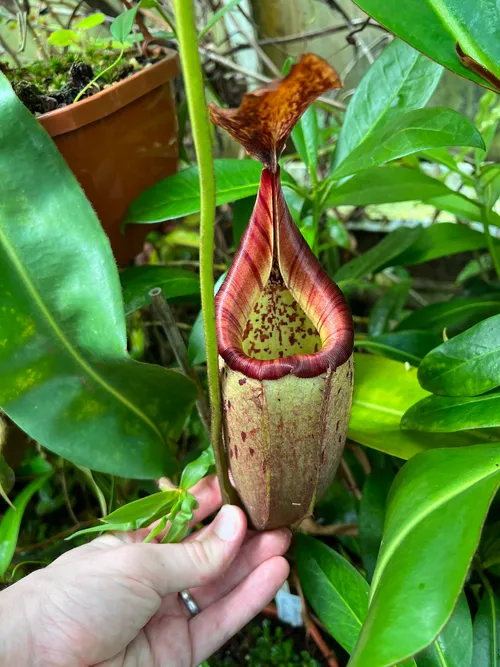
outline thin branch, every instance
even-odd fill
[[[362,494],[358,487],[354,476],[348,464],[342,456],[340,463],[340,467],[345,478],[351,490],[357,499],[357,500],[361,500]]]
[[[354,536],[358,535],[359,532],[358,523],[344,523],[328,525],[322,525],[315,522],[312,518],[308,517],[301,522],[299,529],[312,535],[323,536],[348,535]]]

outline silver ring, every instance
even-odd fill
[[[201,610],[196,602],[193,598],[188,590],[183,590],[179,593],[181,600],[182,600],[191,616],[193,617],[199,614]]]

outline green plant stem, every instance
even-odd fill
[[[488,579],[484,574],[481,566],[478,562],[476,565],[476,570],[484,586],[486,593],[488,596],[490,604],[493,622],[493,627],[491,649],[491,664],[496,664],[498,652],[497,648],[496,625],[495,618],[496,614],[495,601],[495,595],[492,587]]]
[[[500,259],[497,254],[497,249],[495,246],[489,227],[489,212],[484,204],[481,208],[481,216],[485,235],[487,240],[488,246],[489,251],[498,277],[500,280]]]
[[[101,72],[81,90],[72,103],[77,103],[82,97],[90,87],[94,85],[98,79],[117,65],[118,65],[122,58],[124,53],[124,47],[123,45],[120,53],[116,60],[112,63],[105,69]]]
[[[207,358],[207,374],[211,408],[211,434],[218,478],[224,503],[237,503],[236,493],[230,484],[226,459],[222,441],[222,429],[217,340],[216,336],[213,269],[215,213],[215,179],[211,146],[210,128],[204,93],[203,77],[198,54],[193,0],[173,0],[173,4],[177,27],[177,32],[190,120],[199,171],[201,198],[200,223],[200,279],[203,320]]]
[[[172,20],[158,2],[154,5],[156,9],[162,18],[168,25],[176,38],[178,41],[178,37],[177,32]]]

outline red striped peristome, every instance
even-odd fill
[[[348,305],[340,289],[324,271],[292,219],[283,195],[278,168],[274,174],[267,169],[263,170],[255,207],[229,272],[216,298],[216,319],[219,353],[229,368],[256,380],[275,380],[290,374],[304,378],[315,377],[344,364],[352,354],[354,333],[352,320]],[[311,354],[295,354],[276,359],[260,360],[247,355],[243,349],[243,336],[248,319],[271,274],[273,264],[277,266],[286,287],[313,324],[321,338],[321,349]]]

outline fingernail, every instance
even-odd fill
[[[213,524],[213,528],[215,533],[221,540],[228,541],[234,538],[239,528],[240,522],[240,517],[238,509],[234,506],[228,505],[224,505],[219,512]]]

